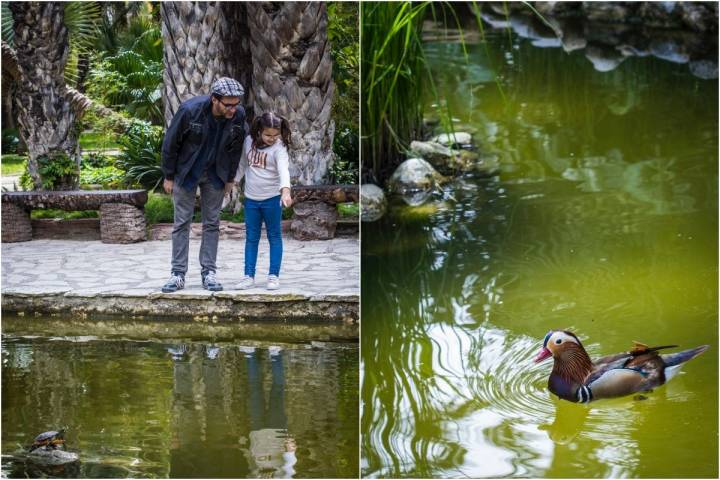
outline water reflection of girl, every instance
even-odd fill
[[[284,398],[284,367],[283,356],[278,347],[269,347],[272,380],[267,407],[266,406],[261,370],[262,364],[255,349],[244,349],[246,359],[249,399],[248,404],[248,415],[251,430],[249,434],[250,444],[249,450],[245,450],[252,476],[259,478],[291,478],[295,473],[294,466],[297,461],[295,454],[296,447],[295,440],[288,435]]]

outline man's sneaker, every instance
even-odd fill
[[[179,273],[173,272],[170,278],[162,288],[162,293],[172,293],[184,288],[185,284],[185,279],[183,274]]]
[[[222,285],[217,281],[215,271],[209,271],[202,275],[202,283],[204,288],[210,291],[222,291],[223,289]]]
[[[249,276],[245,275],[240,282],[240,283],[237,284],[236,288],[240,290],[247,289],[254,287],[255,283],[254,281],[254,277]]]
[[[277,290],[280,286],[280,284],[278,276],[274,275],[270,275],[268,276],[267,285],[267,289],[270,290]]]

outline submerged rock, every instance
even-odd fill
[[[717,62],[710,60],[697,60],[689,63],[689,68],[691,73],[698,78],[705,79],[709,80],[718,78],[718,66]]]
[[[585,51],[585,55],[591,62],[596,70],[602,72],[612,71],[620,65],[625,58],[622,54],[615,49],[603,46],[595,45],[588,45]]]
[[[690,58],[689,54],[686,48],[683,44],[674,41],[670,39],[659,39],[651,42],[650,47],[650,52],[656,57],[670,62],[683,64],[688,62]]]
[[[419,206],[425,203],[431,196],[433,192],[432,190],[424,190],[422,191],[406,192],[400,196],[403,201],[409,206],[414,207]]]
[[[432,190],[442,179],[442,175],[440,175],[430,163],[421,158],[410,158],[399,165],[388,181],[388,187],[391,192],[402,194],[411,193],[417,191]]]
[[[362,184],[360,192],[361,200],[360,204],[361,208],[361,220],[367,222],[375,221],[381,218],[387,210],[387,203],[385,195],[382,189],[376,185],[372,184]]]

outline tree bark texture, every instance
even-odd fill
[[[51,159],[61,155],[68,155],[77,165],[77,173],[66,177],[53,187],[59,189],[72,189],[78,186],[80,161],[78,137],[75,127],[76,115],[67,97],[64,71],[69,52],[68,31],[64,24],[64,4],[60,2],[10,2],[10,8],[13,14],[17,64],[19,75],[17,98],[18,120],[21,136],[28,147],[28,169],[37,190],[43,186],[38,167],[38,158],[44,156]]]
[[[217,78],[230,75],[225,60],[225,40],[229,28],[222,2],[181,2],[165,2],[161,3],[162,33],[164,52],[163,95],[165,122],[167,127],[183,101],[195,96],[209,94],[212,82]]]
[[[330,118],[334,86],[332,79],[332,63],[330,46],[327,37],[327,10],[324,2],[254,2],[246,4],[251,43],[254,107],[255,115],[271,110],[289,120],[293,133],[293,147],[291,151],[290,173],[292,178],[301,184],[316,184],[321,183],[333,161],[332,145],[334,132],[334,123]]]

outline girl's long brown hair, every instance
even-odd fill
[[[259,147],[264,146],[261,137],[262,131],[266,128],[274,128],[280,130],[282,140],[285,146],[289,149],[291,146],[291,132],[289,122],[284,118],[272,112],[266,112],[261,115],[256,116],[252,123],[250,130],[250,134],[253,143],[253,147]]]

